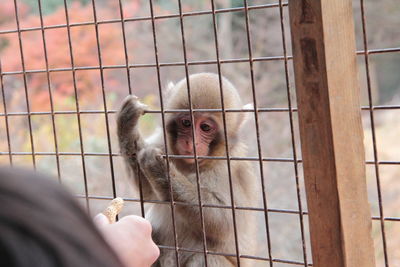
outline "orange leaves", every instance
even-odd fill
[[[45,52],[48,58],[48,66],[50,70],[72,69],[70,48],[71,44],[74,67],[99,67],[99,59],[97,42],[94,22],[93,9],[91,3],[85,5],[75,0],[68,7],[69,20],[71,25],[70,30],[71,42],[69,42],[67,28],[64,26],[45,29],[46,50],[45,49],[41,30],[25,31],[21,33],[23,52],[25,67],[27,71],[45,71],[46,67],[45,60]],[[103,65],[120,65],[125,64],[125,60],[121,24],[118,22],[109,24],[98,24],[100,48]],[[0,34],[0,49],[3,71],[22,71],[20,48],[18,33]],[[93,98],[100,97],[98,89],[100,78],[99,71],[78,71],[76,77],[76,83],[78,91],[84,101],[93,102]],[[33,107],[42,107],[47,109],[49,98],[45,96],[44,91],[48,90],[47,78],[44,72],[43,75],[29,74],[27,76],[30,99]],[[74,86],[71,80],[71,71],[61,72],[50,72],[51,87],[54,98],[62,101],[63,98],[74,96]],[[0,30],[16,30],[14,6],[13,1],[6,1],[0,4]],[[96,2],[96,12],[98,20],[113,19],[120,19],[118,0],[112,0],[103,2]],[[40,27],[38,13],[32,13],[26,5],[21,2],[18,6],[18,12],[21,28]],[[66,24],[66,18],[64,6],[60,5],[56,11],[43,17],[45,27]],[[139,10],[139,1],[124,1],[124,16],[131,17]],[[127,82],[124,78],[114,77],[111,71],[105,72],[106,79],[112,80],[113,88],[122,87],[121,82]],[[6,87],[19,87],[14,90],[7,88],[11,92],[22,91],[23,84],[11,82]],[[89,25],[76,25],[83,22],[89,22]],[[130,42],[130,46],[135,45]]]

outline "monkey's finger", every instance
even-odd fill
[[[141,102],[137,96],[133,95],[129,95],[124,101],[123,106],[122,104],[122,109],[127,108],[125,107],[129,106],[135,110],[138,110],[141,116],[142,115],[143,115],[146,109],[147,111],[148,107],[149,106]]]
[[[145,111],[148,110],[148,106],[140,102],[137,103],[138,107],[139,112],[140,110],[140,115],[144,115]]]
[[[130,94],[132,95],[129,95],[131,99],[139,99],[136,95]]]
[[[165,159],[163,155],[162,150],[158,149],[155,151],[155,158],[160,162],[164,162]]]
[[[137,96],[133,95],[128,95],[128,97],[127,95],[123,101],[122,100],[121,109],[127,108],[126,107],[131,105],[131,103],[135,103],[137,102],[139,98]]]
[[[123,102],[127,102],[131,100],[138,100],[139,98],[135,95],[131,94],[131,95],[126,96],[124,100],[123,101]]]

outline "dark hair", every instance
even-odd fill
[[[30,171],[20,169],[0,168],[0,265],[10,267],[25,267],[30,266],[51,267],[55,266],[64,267],[78,267],[82,266],[111,267],[122,266],[116,255],[105,241],[94,225],[91,219],[83,210],[72,196],[57,183]]]

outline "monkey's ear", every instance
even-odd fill
[[[173,82],[169,81],[168,83],[165,91],[166,95],[169,95],[172,91],[172,90],[175,86]]]
[[[241,113],[241,117],[239,121],[239,129],[243,127],[250,119],[253,114],[253,112],[252,112],[245,111]],[[254,110],[254,106],[253,103],[247,103],[249,104],[245,104],[242,108],[244,110]]]
[[[172,93],[173,89],[175,86],[173,82],[169,81],[166,86],[162,93],[163,93],[163,96],[166,100],[167,101],[170,97]]]

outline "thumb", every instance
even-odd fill
[[[93,219],[95,225],[100,228],[104,226],[105,225],[111,224],[110,223],[108,219],[103,213],[100,213],[96,215]]]

